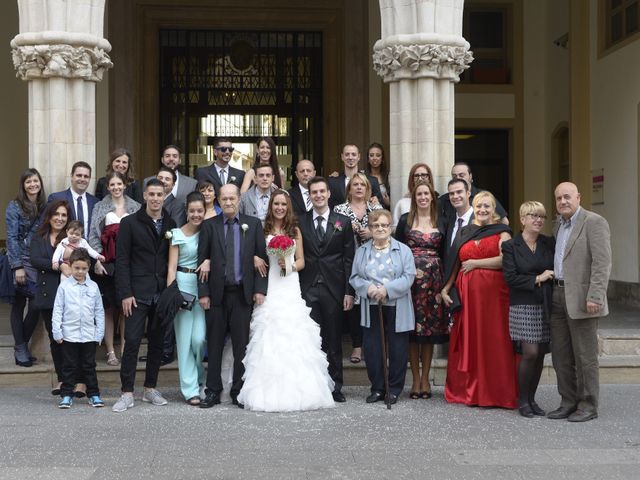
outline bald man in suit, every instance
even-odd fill
[[[575,184],[565,181],[555,188],[556,206],[559,216],[554,228],[556,240],[556,250],[554,260],[554,287],[550,322],[553,364],[557,377],[558,391],[561,397],[561,406],[547,415],[552,419],[567,419],[571,422],[584,422],[598,417],[599,378],[597,329],[599,317],[608,315],[607,289],[611,268],[610,227],[604,217],[580,207],[580,194]]]

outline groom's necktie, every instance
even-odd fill
[[[226,183],[226,169],[221,169],[220,172],[220,177],[221,185],[225,185]]]
[[[234,241],[235,237],[234,226],[236,222],[235,218],[230,220],[226,220],[227,230],[225,238],[225,284],[229,285],[233,285],[237,284],[235,270],[235,258]]]
[[[325,234],[325,230],[322,224],[323,224],[324,219],[321,215],[316,218],[317,221],[316,234],[321,244],[324,239]]]

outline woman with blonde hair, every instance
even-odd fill
[[[512,341],[521,342],[522,356],[518,369],[519,401],[519,413],[525,417],[544,416],[545,412],[535,403],[535,395],[543,368],[544,355],[548,352],[550,336],[549,320],[552,296],[552,281],[554,277],[554,263],[555,243],[553,238],[541,234],[546,217],[546,212],[543,204],[536,201],[526,201],[520,207],[520,220],[523,227],[522,233],[502,244],[504,278],[510,287],[509,328]]]
[[[355,173],[351,178],[346,188],[346,202],[335,206],[334,211],[350,218],[354,234],[356,249],[371,237],[371,232],[368,227],[368,214],[374,210],[378,210],[384,208],[377,202],[371,202],[372,192],[372,188],[366,174],[362,173]],[[359,298],[356,298],[356,302],[351,310],[346,313],[348,321],[350,334],[352,341],[352,353],[350,357],[351,363],[359,363],[362,359],[362,329],[360,325],[360,313]]]
[[[445,399],[452,403],[461,403],[472,406],[491,406],[507,408],[517,408],[516,360],[509,332],[509,295],[502,271],[502,261],[501,244],[511,238],[509,227],[499,222],[494,195],[482,190],[475,195],[473,202],[474,220],[460,231],[452,247],[457,259],[441,292],[443,300],[447,306],[454,307],[456,296],[453,289],[454,285],[460,305],[453,317],[450,335],[449,354],[445,392]]]

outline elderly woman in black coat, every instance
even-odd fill
[[[502,243],[503,263],[503,273],[510,290],[509,324],[511,339],[522,343],[522,356],[518,372],[519,396],[519,411],[522,416],[531,418],[537,415],[544,416],[545,412],[535,403],[535,395],[543,367],[544,356],[548,350],[550,336],[549,317],[552,294],[555,243],[553,238],[540,234],[546,218],[545,207],[538,201],[527,201],[520,206],[520,220],[523,226],[523,232],[512,239]]]

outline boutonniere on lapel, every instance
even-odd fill
[[[164,238],[168,240],[171,240],[173,236],[172,232],[169,230],[165,232]]]
[[[229,179],[229,182],[227,183],[234,183],[236,181],[236,177],[235,176],[231,176]]]
[[[341,221],[340,220],[336,220],[334,224],[334,229],[340,232],[342,232],[343,226]]]
[[[243,231],[243,236],[245,235],[249,227],[246,223],[244,223],[241,225],[242,233]]]

